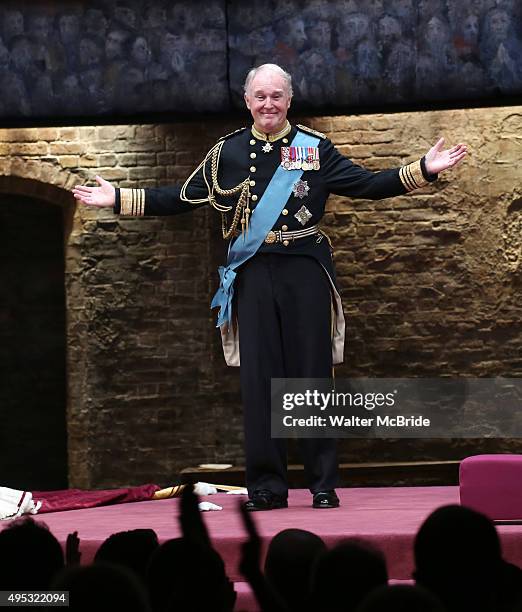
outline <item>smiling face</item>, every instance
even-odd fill
[[[287,112],[290,105],[291,99],[286,80],[275,71],[268,69],[258,71],[252,80],[245,94],[245,102],[252,115],[256,129],[265,133],[275,133],[283,129],[286,121]]]

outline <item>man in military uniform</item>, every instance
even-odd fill
[[[266,64],[250,71],[245,82],[245,101],[254,121],[250,129],[243,128],[219,140],[184,185],[153,189],[115,189],[99,176],[97,187],[78,186],[74,190],[74,196],[88,206],[113,206],[116,214],[133,216],[178,214],[209,204],[222,214],[223,237],[230,241],[227,265],[220,268],[221,284],[211,305],[220,308],[218,318],[226,361],[230,365],[241,365],[240,371],[245,427],[246,476],[249,498],[245,507],[250,510],[268,510],[287,507],[286,440],[270,438],[270,378],[330,378],[333,364],[343,362],[344,318],[336,283],[329,242],[319,227],[329,193],[352,197],[378,199],[404,194],[435,180],[438,173],[455,165],[466,155],[466,146],[461,144],[443,151],[443,138],[420,160],[400,168],[374,173],[356,165],[340,154],[325,135],[303,126],[292,126],[286,119],[292,95],[291,77],[277,65]],[[332,508],[340,505],[335,490],[338,471],[335,441],[330,439],[301,439],[300,444],[314,508]]]

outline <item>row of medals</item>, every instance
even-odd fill
[[[302,169],[303,171],[320,170],[319,151],[318,147],[281,147],[281,165],[285,170]]]

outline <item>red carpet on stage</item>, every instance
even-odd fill
[[[382,549],[387,559],[390,579],[410,580],[413,567],[412,546],[415,534],[424,519],[436,508],[442,505],[459,503],[459,487],[388,487],[384,488],[354,488],[337,490],[342,504],[339,509],[317,510],[311,509],[311,494],[305,490],[291,490],[289,498],[289,509],[254,514],[260,533],[267,543],[272,536],[286,528],[300,528],[309,530],[321,536],[329,546],[346,537],[355,536],[370,540]],[[69,532],[78,531],[81,542],[82,563],[89,563],[101,543],[114,532],[139,528],[153,528],[161,541],[179,536],[178,513],[179,498],[129,503],[92,508],[49,513],[35,518],[46,523],[63,545]],[[217,494],[204,498],[222,506],[224,510],[204,513],[204,517],[215,546],[225,561],[230,578],[236,582],[243,580],[237,570],[241,543],[245,537],[237,507],[244,496]],[[497,527],[501,537],[505,559],[522,567],[522,525],[502,525]],[[0,528],[5,527],[7,523],[0,523]]]

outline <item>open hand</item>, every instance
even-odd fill
[[[90,187],[78,185],[74,187],[73,192],[74,197],[85,205],[97,207],[112,207],[115,203],[115,188],[110,183],[99,176],[96,176],[95,179],[99,186],[95,187]]]
[[[449,149],[443,150],[445,140],[442,136],[435,145],[426,153],[425,158],[426,169],[429,174],[437,174],[445,170],[456,166],[467,154],[467,144],[460,143]]]

